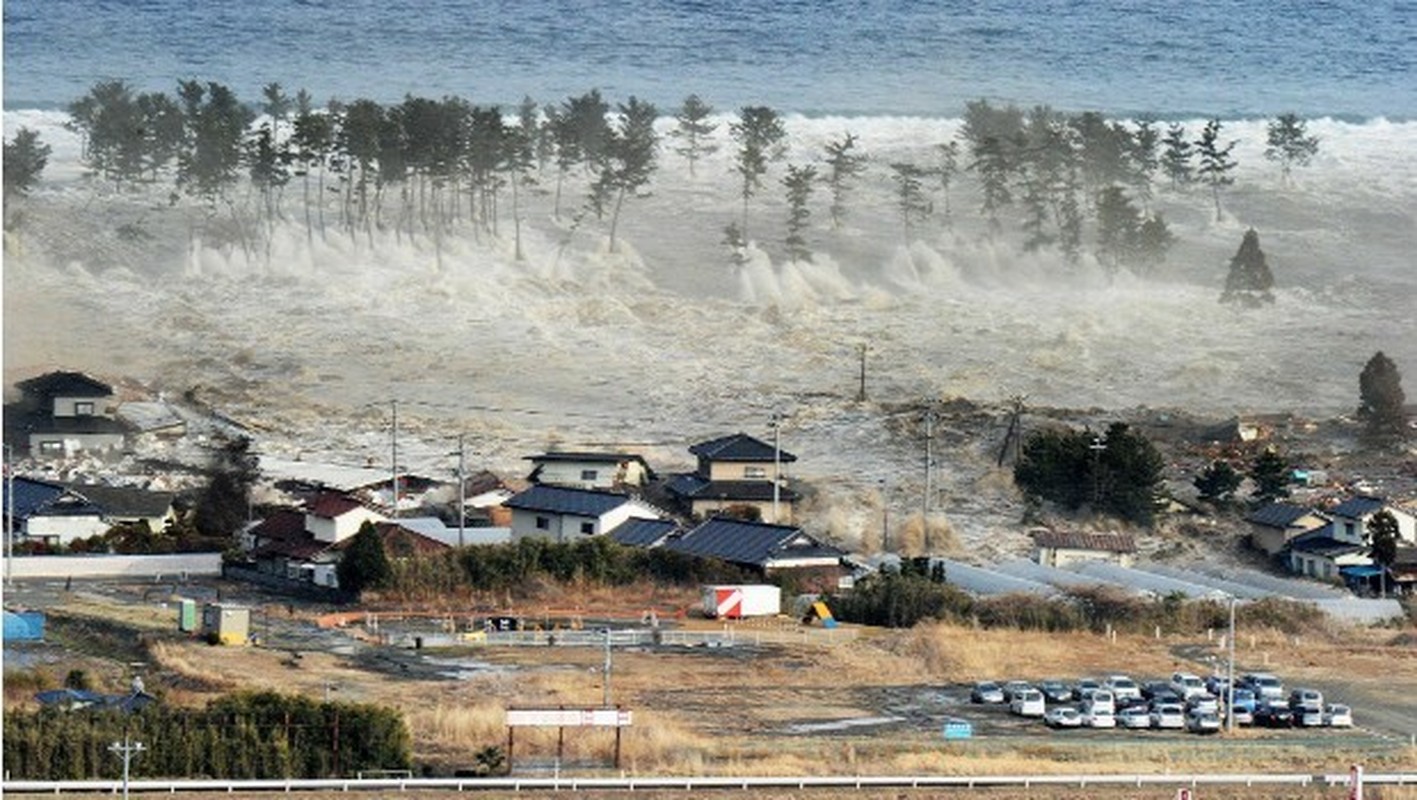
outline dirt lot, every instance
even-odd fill
[[[795,645],[750,646],[753,631],[796,630],[794,621],[738,622],[738,643],[730,647],[617,647],[611,673],[611,701],[634,711],[634,724],[624,736],[622,769],[632,774],[1002,774],[1028,772],[1244,771],[1259,769],[1313,772],[1342,771],[1356,759],[1373,769],[1412,768],[1417,756],[1408,739],[1417,729],[1417,651],[1411,631],[1334,629],[1298,637],[1271,631],[1248,632],[1240,638],[1239,667],[1276,672],[1290,685],[1313,685],[1356,708],[1357,730],[1238,731],[1232,739],[1145,731],[1053,731],[995,708],[968,704],[968,683],[981,679],[1074,679],[1123,671],[1141,680],[1163,677],[1178,668],[1208,674],[1218,641],[1007,632],[938,625],[907,631],[860,630],[854,638],[806,639]],[[169,703],[200,703],[218,691],[265,688],[339,700],[387,703],[403,709],[413,733],[417,760],[443,775],[468,764],[478,749],[507,742],[503,713],[508,706],[599,706],[605,690],[601,648],[563,646],[408,648],[370,644],[362,627],[326,631],[313,625],[314,609],[301,609],[230,584],[219,586],[223,598],[251,603],[261,646],[213,647],[177,635],[170,589],[87,585],[69,593],[50,587],[52,644],[26,651],[6,649],[6,669],[29,666],[61,678],[67,668],[86,668],[110,691],[121,690],[136,671]],[[613,736],[601,731],[567,732],[562,768],[585,775],[609,771]],[[556,732],[525,729],[517,733],[514,756],[518,774],[544,774],[556,758]],[[941,725],[951,716],[972,720],[976,737],[970,742],[942,742]],[[392,623],[400,633],[441,630],[435,621]],[[722,624],[688,620],[674,624],[722,629]],[[26,702],[23,693],[7,692],[6,705]]]

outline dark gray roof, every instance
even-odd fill
[[[1329,532],[1330,528],[1327,527],[1292,540],[1288,547],[1292,551],[1328,557],[1334,557],[1353,553],[1362,552],[1367,548],[1350,542],[1340,541],[1326,535],[1314,535]]]
[[[524,460],[548,462],[576,462],[617,464],[629,461],[637,461],[645,464],[643,457],[633,454],[605,452],[549,452],[536,455],[526,456]]]
[[[45,398],[62,397],[107,397],[113,394],[111,387],[80,372],[59,371],[48,373],[17,383],[17,388],[26,395]]]
[[[1314,513],[1311,509],[1293,504],[1280,502],[1272,502],[1261,507],[1251,514],[1247,519],[1251,523],[1264,526],[1285,529],[1298,520],[1309,514]]]
[[[607,533],[618,544],[641,547],[653,547],[661,543],[677,529],[677,523],[667,520],[631,518]]]
[[[774,460],[774,449],[772,445],[741,432],[696,444],[688,448],[692,454],[711,461],[765,462]],[[790,463],[796,461],[796,456],[784,450],[778,450],[777,460],[783,463]]]
[[[1336,516],[1340,516],[1352,519],[1359,519],[1382,510],[1387,504],[1384,499],[1370,496],[1355,496],[1345,501],[1332,509],[1331,513]]]
[[[845,555],[842,551],[818,541],[797,527],[754,522],[724,517],[715,517],[704,522],[677,538],[666,541],[663,546],[667,549],[692,555],[717,558],[734,563],[762,567],[775,560],[811,557],[825,557],[838,558]]]
[[[612,492],[576,489],[545,485],[536,485],[506,500],[503,505],[509,508],[588,517],[598,517],[630,501],[627,495]]]
[[[132,517],[153,518],[165,516],[171,509],[175,494],[168,492],[154,492],[134,487],[116,487],[97,485],[69,484],[68,489],[101,509],[106,517],[116,517],[123,518]]]
[[[14,493],[13,512],[16,520],[26,519],[37,511],[46,507],[64,494],[65,490],[62,485],[17,476],[12,480],[0,481],[0,505],[7,514],[10,509],[10,494],[12,484]]]
[[[710,481],[694,473],[675,475],[665,487],[672,493],[684,498],[732,501],[770,501],[773,497],[773,483],[769,480],[742,480]],[[779,501],[792,502],[798,499],[798,495],[786,487],[780,487],[778,493]]]

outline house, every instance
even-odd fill
[[[512,510],[512,540],[530,537],[548,538],[560,542],[572,540],[579,536],[598,535],[608,532],[631,518],[653,519],[661,516],[658,511],[643,501],[615,492],[535,485],[505,501],[504,506]]]
[[[309,506],[304,514],[304,529],[309,532],[316,541],[332,544],[353,536],[365,522],[379,522],[385,519],[384,515],[367,507],[348,495],[332,493],[320,494]]]
[[[1398,547],[1395,560],[1388,571],[1387,587],[1390,593],[1411,596],[1417,593],[1417,547]]]
[[[320,538],[310,526],[312,521],[318,523],[325,519],[324,514],[340,510],[329,499],[305,511],[290,509],[276,511],[245,534],[246,539],[255,543],[248,554],[259,572],[331,588],[338,588],[337,565],[353,539],[353,534],[331,541]],[[360,518],[359,528],[367,521],[372,523],[390,559],[407,558],[447,550],[451,545],[442,539],[449,534],[441,520],[426,518],[407,520],[385,520],[362,516],[351,510],[336,515],[337,525],[342,526],[355,518]],[[456,539],[456,529],[450,535]]]
[[[1340,582],[1344,579],[1342,571],[1345,567],[1372,566],[1372,561],[1366,545],[1335,536],[1335,523],[1330,524],[1301,535],[1290,541],[1286,554],[1286,561],[1291,572],[1326,581]]]
[[[607,532],[613,540],[622,545],[649,548],[660,546],[671,536],[679,531],[679,525],[671,520],[631,518]]]
[[[703,518],[728,510],[752,509],[760,519],[776,524],[791,520],[798,495],[785,485],[787,466],[796,461],[796,456],[743,433],[739,433],[692,445],[689,450],[698,460],[695,472],[673,476],[666,486],[667,491],[694,517]]]
[[[666,539],[661,546],[668,550],[695,556],[719,559],[758,572],[767,577],[787,572],[793,574],[804,591],[826,591],[838,589],[849,573],[843,565],[844,552],[809,535],[796,526],[772,524],[725,517],[715,517],[704,521],[680,536]]]
[[[1281,552],[1296,537],[1324,526],[1330,522],[1325,516],[1311,509],[1290,503],[1273,502],[1262,506],[1245,519],[1250,524],[1250,541],[1252,546],[1272,556]]]
[[[78,372],[51,372],[15,384],[22,395],[20,402],[5,409],[7,439],[24,441],[31,458],[44,459],[66,458],[81,453],[107,455],[118,453],[124,448],[129,426],[116,418],[117,402],[110,386]]]
[[[18,539],[40,542],[50,546],[66,546],[77,540],[102,535],[116,525],[146,523],[151,531],[162,531],[175,517],[173,506],[174,495],[166,492],[153,492],[133,487],[117,487],[83,484],[62,484],[17,477],[12,481],[6,481],[6,514],[10,506],[8,494],[13,486],[14,502],[13,528]]]
[[[1359,495],[1347,499],[1328,511],[1333,520],[1333,538],[1340,541],[1366,545],[1368,538],[1367,526],[1373,516],[1382,511],[1388,511],[1397,522],[1400,542],[1417,545],[1417,519],[1408,511],[1382,498]]]
[[[533,463],[533,470],[527,479],[532,483],[586,489],[601,489],[640,488],[654,478],[654,473],[641,456],[623,453],[603,452],[549,452],[525,458]]]
[[[1137,550],[1134,538],[1130,534],[1118,533],[1093,533],[1040,530],[1033,533],[1034,545],[1033,561],[1045,566],[1059,568],[1083,561],[1105,561],[1129,568],[1134,562]]]

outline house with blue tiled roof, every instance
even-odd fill
[[[772,524],[725,517],[712,517],[680,535],[666,539],[662,545],[665,549],[700,557],[715,558],[760,572],[766,577],[788,571],[797,575],[799,586],[805,590],[825,591],[838,589],[847,571],[842,564],[845,552],[817,539],[796,526]]]
[[[787,486],[789,466],[798,459],[795,455],[744,433],[739,433],[694,444],[688,449],[698,459],[695,472],[672,476],[664,486],[690,516],[701,518],[724,512],[732,512],[741,517],[746,509],[768,522],[779,523],[791,520],[799,495]]]
[[[613,540],[622,545],[649,548],[659,546],[680,530],[678,523],[669,520],[632,518],[611,529],[608,534]]]
[[[654,519],[661,517],[657,510],[643,501],[621,493],[542,485],[535,485],[505,501],[502,505],[512,511],[511,527],[513,541],[531,537],[548,538],[558,542],[572,541],[579,537],[605,534],[631,518]]]

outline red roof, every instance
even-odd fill
[[[288,540],[300,538],[306,534],[304,526],[304,513],[296,510],[280,510],[271,514],[250,530],[250,534],[259,541],[270,540]]]
[[[362,508],[362,504],[346,495],[326,493],[319,496],[310,504],[309,513],[315,516],[329,519],[333,519],[360,508]]]
[[[402,526],[395,522],[381,522],[374,525],[389,557],[398,557],[410,555],[423,555],[448,550],[450,546]],[[348,537],[330,546],[334,550],[345,550],[355,537]]]

